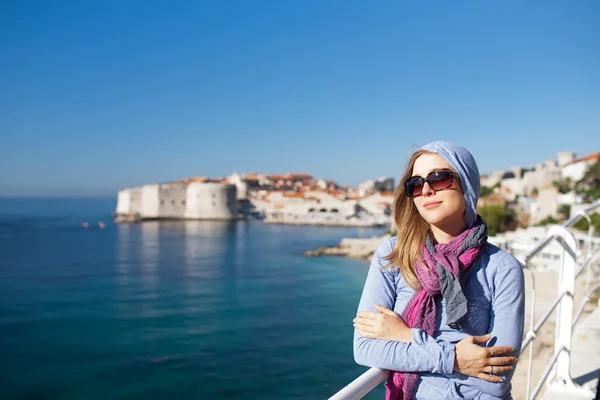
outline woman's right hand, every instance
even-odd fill
[[[468,336],[455,345],[455,356],[454,369],[464,374],[482,379],[491,382],[501,383],[504,379],[493,375],[505,373],[513,369],[512,364],[515,364],[518,359],[512,356],[499,356],[504,354],[511,353],[516,350],[509,346],[500,346],[488,348],[479,346],[479,344],[484,344],[490,339],[491,334],[480,336]]]

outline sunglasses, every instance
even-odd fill
[[[435,170],[431,172],[424,178],[417,176],[409,177],[404,183],[404,187],[407,197],[417,197],[421,195],[425,182],[428,183],[432,190],[437,191],[443,190],[451,187],[454,179],[459,180],[459,176],[457,173],[447,169],[440,170]]]

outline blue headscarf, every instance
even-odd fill
[[[466,205],[466,210],[464,218],[466,230],[472,228],[476,222],[477,214],[476,209],[480,191],[480,176],[477,164],[471,153],[466,149],[453,143],[444,141],[436,141],[427,144],[418,149],[428,151],[440,155],[459,175],[462,189]]]

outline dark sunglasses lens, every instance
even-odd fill
[[[452,176],[451,172],[447,171],[436,171],[428,176],[428,180],[433,190],[440,190],[448,188],[452,185]]]
[[[405,190],[406,194],[410,197],[413,197],[421,195],[423,186],[423,182],[421,178],[419,177],[414,177],[416,178],[411,178],[405,182]]]

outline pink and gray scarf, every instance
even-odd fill
[[[434,335],[437,316],[436,298],[441,295],[446,302],[447,318],[447,324],[454,329],[460,329],[460,320],[467,312],[467,300],[463,293],[464,276],[486,245],[488,232],[486,223],[478,216],[475,225],[467,230],[447,244],[434,244],[429,234],[422,252],[424,264],[420,262],[416,263],[416,273],[423,289],[415,293],[403,311],[401,317],[410,328],[419,328],[431,336]],[[419,383],[419,374],[410,372],[392,372],[386,384],[386,400],[409,400],[413,398]]]

